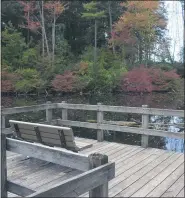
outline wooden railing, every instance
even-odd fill
[[[115,163],[108,162],[108,156],[97,153],[91,154],[88,156],[59,149],[39,144],[31,143],[10,138],[6,138],[5,134],[1,133],[1,157],[2,161],[1,166],[1,197],[7,197],[7,191],[11,192],[20,196],[27,197],[76,197],[80,195],[89,191],[89,197],[108,197],[108,182],[115,177]],[[58,183],[57,185],[44,189],[45,190],[35,192],[34,190],[28,188],[7,180],[6,150],[21,154],[49,162],[50,162],[82,171],[83,173],[71,178]]]
[[[149,129],[149,115],[173,116],[184,117],[184,110],[161,109],[155,108],[150,108],[146,105],[142,105],[142,107],[115,106],[103,105],[99,102],[97,105],[79,104],[69,104],[64,101],[61,103],[55,103],[47,102],[46,104],[29,106],[21,107],[8,108],[2,109],[2,128],[5,128],[5,119],[6,115],[27,112],[45,110],[46,112],[46,121],[51,123],[52,119],[53,109],[62,109],[62,119],[57,120],[57,124],[63,125],[88,128],[97,130],[97,141],[104,141],[104,130],[124,132],[130,133],[141,134],[141,146],[146,147],[148,146],[148,139],[149,135],[156,136],[184,139],[184,132],[170,132],[163,130],[159,130]],[[135,114],[142,114],[142,123],[141,127],[134,127],[122,126],[114,124],[107,123],[104,119],[104,112],[130,113]],[[97,111],[97,123],[84,122],[68,120],[68,109],[77,110],[82,110]]]

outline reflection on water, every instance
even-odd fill
[[[155,126],[154,124],[154,129],[162,130],[166,130],[166,131],[179,133],[183,131],[184,131],[184,119],[176,116],[151,116],[151,122],[156,124]],[[165,143],[164,145],[164,149],[165,149],[178,152],[184,152],[184,140],[182,139],[168,138],[164,138]]]
[[[55,97],[55,96],[46,97],[42,96],[38,97],[21,97],[17,98],[13,97],[2,97],[1,104],[4,107],[26,106],[45,103],[47,101],[57,102],[66,101],[69,103],[96,104],[99,102],[106,105],[129,106],[140,107],[144,104],[148,105],[152,108],[177,109],[184,109],[183,102],[169,94],[164,94],[155,93],[151,94],[112,94],[93,96],[86,95],[80,96],[79,94],[73,95],[67,95]],[[166,117],[160,116],[150,116],[150,121],[153,125],[149,126],[155,129],[171,131],[172,132],[180,132],[184,131],[184,118],[180,118],[175,116],[170,116]],[[149,136],[149,146],[155,148],[167,149],[168,150],[180,152],[184,152],[184,140],[178,139]],[[141,135],[126,133],[107,131],[105,131],[105,140],[110,141],[114,141],[123,143],[127,144],[140,145],[141,143]],[[34,112],[24,113],[13,115],[7,116],[7,119],[13,119],[25,121],[40,122],[45,121],[45,111],[40,111],[38,112]],[[73,110],[68,110],[68,115],[70,120],[76,120],[83,121],[96,120],[96,112],[89,111]],[[133,119],[141,121],[141,115],[135,114],[131,114],[106,112],[104,115],[104,120],[126,121],[130,121]],[[73,129],[76,136],[96,139],[96,130],[81,128],[74,127]],[[62,110],[58,109],[53,111],[53,118],[61,118],[61,111]]]

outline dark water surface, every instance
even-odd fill
[[[65,101],[69,103],[90,104],[96,104],[99,102],[106,105],[127,106],[136,107],[140,107],[147,104],[152,108],[177,109],[183,110],[184,107],[182,98],[179,98],[173,94],[161,93],[154,93],[150,94],[122,94],[92,95],[84,95],[74,94],[58,96],[38,96],[26,97],[22,96],[16,97],[1,97],[1,104],[3,107],[7,107],[26,106],[45,103],[47,101],[58,102]],[[179,132],[184,131],[184,118],[173,116],[164,117],[162,116],[155,116],[151,115],[150,118],[150,123],[156,123],[154,128],[174,132]],[[174,151],[180,152],[184,152],[184,140],[180,139],[157,137],[150,136],[149,141],[149,146],[155,148],[159,148]],[[141,135],[126,133],[108,131],[104,131],[106,141],[114,141],[123,143],[127,144],[140,145],[141,143]],[[8,119],[13,119],[25,121],[40,122],[45,120],[45,111],[41,111],[33,113],[23,113],[11,115],[7,116]],[[73,110],[68,110],[69,120],[84,121],[96,120],[96,112],[91,111]],[[125,121],[130,121],[134,120],[141,121],[141,115],[136,114],[120,113],[114,113],[108,112],[104,114],[104,120]],[[96,130],[90,129],[81,128],[73,127],[74,132],[76,136],[85,137],[89,138],[96,139]],[[53,112],[53,118],[61,118],[61,110],[58,109]],[[169,126],[165,125],[169,123]],[[179,125],[177,124],[182,123]]]

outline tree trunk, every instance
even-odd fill
[[[145,66],[148,67],[148,46],[145,42]]]
[[[30,12],[28,10],[28,29],[27,40],[28,46],[29,44],[29,40],[30,34],[29,36],[30,32],[29,28],[30,26]]]
[[[96,78],[97,69],[96,71],[97,67],[96,69],[97,55],[97,21],[95,18],[95,39],[94,43],[95,41],[94,46],[94,70],[95,76]]]
[[[42,0],[41,3],[41,8],[39,10],[42,23],[42,28],[44,37],[43,40],[45,39],[46,47],[48,56],[50,59],[50,55],[48,41],[46,34],[45,26],[44,13],[43,8],[44,10],[44,5],[42,4],[44,4]],[[39,7],[40,7],[39,1],[38,3]],[[43,45],[44,47],[44,44]]]
[[[112,26],[112,18],[111,7],[111,3],[109,0],[108,3],[109,17],[110,26],[111,38],[112,36],[112,31],[113,33]],[[114,55],[115,54],[115,50],[114,41],[112,43],[113,47],[112,48],[113,50]]]
[[[42,56],[44,61],[45,52],[45,48],[44,50],[45,45],[44,34],[44,20],[43,22],[44,16],[44,10],[42,5],[41,9],[41,13],[42,27]],[[41,3],[43,4],[43,2]]]
[[[55,54],[55,33],[56,23],[55,8],[54,9],[53,21],[52,28],[52,66],[54,66]]]
[[[50,60],[50,55],[49,48],[48,41],[45,28],[45,23],[44,16],[43,14],[42,21],[44,33],[44,36],[46,44],[47,53]],[[43,4],[44,4],[42,0],[42,10],[44,6]]]
[[[140,40],[139,47],[139,62],[141,65],[142,61],[142,57],[143,59],[142,55],[143,57],[142,49],[143,51],[142,47],[142,44]]]

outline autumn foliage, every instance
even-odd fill
[[[6,71],[2,71],[1,74],[1,92],[14,92],[15,90],[15,82],[18,78],[19,77],[15,74],[10,73]]]
[[[143,66],[138,67],[140,68],[135,68],[123,76],[121,80],[121,88],[123,91],[144,92],[161,91],[165,91],[168,89],[170,89],[170,83],[175,80],[180,78],[181,77],[177,74],[176,74],[175,70],[167,71],[162,71],[161,69],[151,68],[146,68]]]
[[[65,73],[61,75],[56,75],[54,79],[51,83],[52,86],[55,91],[70,92],[71,92],[75,89],[75,85],[77,81],[77,77],[75,76],[73,72],[69,71],[65,71],[67,72],[63,72]]]
[[[146,42],[152,41],[155,37],[156,32],[155,29],[164,29],[166,26],[166,22],[161,16],[158,11],[160,5],[159,1],[152,1],[148,0],[150,1],[128,1],[120,4],[124,7],[126,8],[126,10],[116,23],[114,25],[114,29],[112,33],[112,38],[110,39],[110,43],[114,41],[117,45],[124,44],[122,43],[130,44],[134,44],[143,37]]]

